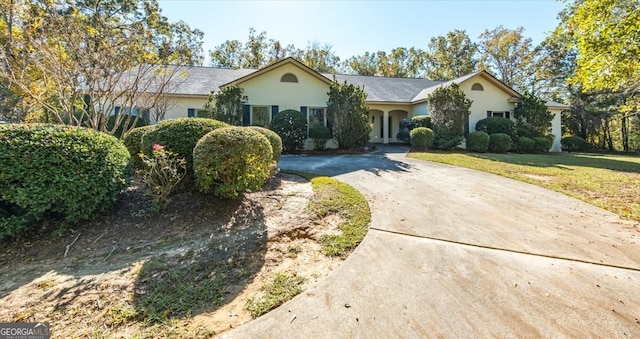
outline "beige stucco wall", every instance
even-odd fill
[[[499,89],[488,81],[478,75],[458,85],[464,92],[467,98],[473,101],[473,102],[470,108],[469,127],[469,131],[475,131],[475,126],[478,121],[487,117],[487,111],[507,111],[511,112],[511,117],[513,120],[513,111],[515,107],[515,103],[509,103],[508,101],[511,97],[510,95]],[[480,83],[483,87],[484,91],[472,91],[471,88],[474,83]]]
[[[426,103],[418,103],[420,104],[413,105],[411,109],[412,109],[412,113],[411,115],[412,117],[417,116],[428,115],[428,108]]]
[[[174,104],[172,108],[167,112],[165,116],[165,120],[179,118],[188,117],[188,109],[191,108],[198,110],[202,109],[203,105],[207,102],[208,98],[204,96],[202,97],[192,96],[194,97],[173,97]]]
[[[240,87],[244,89],[244,95],[248,96],[248,105],[254,105],[267,106],[278,105],[280,111],[288,109],[300,110],[300,106],[315,107],[326,107],[328,97],[329,85],[305,71],[292,64],[284,64],[282,66],[260,75],[238,85]],[[280,82],[281,76],[287,73],[293,73],[298,79],[298,83],[294,83]]]

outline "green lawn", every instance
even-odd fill
[[[640,221],[640,157],[634,156],[590,154],[577,153],[569,154],[486,154],[455,152],[411,152],[409,156],[418,159],[460,166],[488,172],[523,181],[557,191],[602,208],[629,219]]]

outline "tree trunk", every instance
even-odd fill
[[[623,114],[621,121],[621,133],[623,149],[624,152],[629,152],[629,133],[627,124],[628,118],[627,114]]]

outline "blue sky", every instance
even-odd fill
[[[513,30],[522,25],[526,36],[532,38],[534,45],[540,43],[558,24],[557,13],[565,7],[563,3],[549,0],[511,1],[484,1],[478,0],[456,1],[258,1],[202,1],[158,0],[163,14],[172,22],[183,20],[193,28],[197,28],[205,32],[203,48],[205,52],[228,40],[246,41],[250,27],[255,28],[257,32],[266,31],[268,38],[274,38],[285,44],[293,44],[298,48],[305,48],[309,42],[315,41],[332,44],[335,53],[343,60],[365,52],[388,51],[396,47],[414,47],[426,50],[431,37],[443,35],[454,29],[464,29],[474,42],[485,29],[492,29],[500,25]]]

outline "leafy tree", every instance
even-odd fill
[[[426,55],[421,49],[398,47],[393,49],[388,54],[384,51],[380,51],[373,53],[366,52],[364,55],[352,57],[345,62],[344,67],[351,73],[361,75],[375,75],[391,77],[418,77],[424,75]]]
[[[170,23],[166,17],[162,16],[156,0],[107,0],[97,2],[93,0],[18,0],[1,3],[4,15],[0,16],[0,26],[8,28],[0,31],[0,79],[7,82],[34,105],[54,116],[58,122],[85,126],[111,133],[117,131],[121,124],[129,125],[130,114],[118,114],[112,129],[107,129],[106,116],[115,111],[116,105],[127,108],[140,107],[152,107],[164,94],[168,84],[184,72],[186,67],[166,66],[171,64],[192,65],[200,62],[202,32],[190,29],[185,23]]]
[[[344,67],[349,73],[359,75],[369,76],[373,76],[377,74],[376,54],[374,53],[365,52],[363,55],[358,56],[354,56],[348,59],[344,63]]]
[[[562,11],[559,15],[561,24],[539,45],[535,48],[534,75],[534,85],[531,91],[535,94],[548,99],[561,102],[568,102],[571,96],[581,91],[581,86],[572,85],[568,83],[568,79],[574,76],[575,72],[577,55],[578,51],[575,47],[575,38],[566,32],[566,23],[567,19],[566,11]]]
[[[296,58],[305,65],[321,73],[335,73],[340,64],[340,58],[336,56],[330,44],[321,45],[319,42],[315,41],[308,44],[307,49],[297,51]]]
[[[237,69],[242,66],[243,48],[243,44],[238,40],[227,40],[222,44],[215,47],[214,50],[209,50],[209,55],[211,59],[211,66],[221,68]]]
[[[204,104],[203,109],[205,112],[205,117],[207,117],[233,125],[242,126],[243,112],[244,105],[248,102],[248,97],[243,95],[243,89],[236,86],[229,86],[224,88],[218,93],[211,92],[206,103]]]
[[[474,57],[477,52],[478,48],[471,40],[464,30],[455,30],[447,33],[445,36],[432,37],[428,45],[427,59],[428,65],[427,78],[434,80],[450,80],[471,73],[475,70],[477,61]]]
[[[434,146],[438,148],[451,148],[456,146],[462,141],[464,133],[464,125],[466,118],[469,114],[469,109],[473,101],[468,99],[456,83],[446,87],[439,87],[427,97],[427,104],[431,119],[432,126],[435,136]]]
[[[608,90],[612,91],[625,90],[636,92],[640,89],[640,39],[640,2],[636,0],[581,0],[572,2],[568,7],[568,20],[565,28],[575,38],[578,55],[575,76],[571,79],[575,83],[580,83],[585,90]]]
[[[329,98],[327,104],[328,119],[331,123],[333,136],[337,141],[340,149],[351,149],[368,145],[371,129],[369,122],[368,109],[365,105],[366,98],[367,96],[363,88],[345,82],[341,84],[334,79],[330,87],[328,94]]]
[[[549,134],[551,129],[552,123],[554,116],[548,109],[544,101],[529,92],[525,92],[522,97],[520,102],[516,106],[514,110],[514,115],[517,120],[517,124],[518,128],[525,128],[529,130],[533,136],[545,136]]]
[[[482,54],[479,69],[485,68],[491,70],[503,82],[519,91],[523,91],[528,88],[528,82],[531,76],[533,55],[531,41],[531,39],[523,36],[524,28],[522,27],[512,30],[500,26],[490,31],[486,29],[480,36],[479,49]]]

